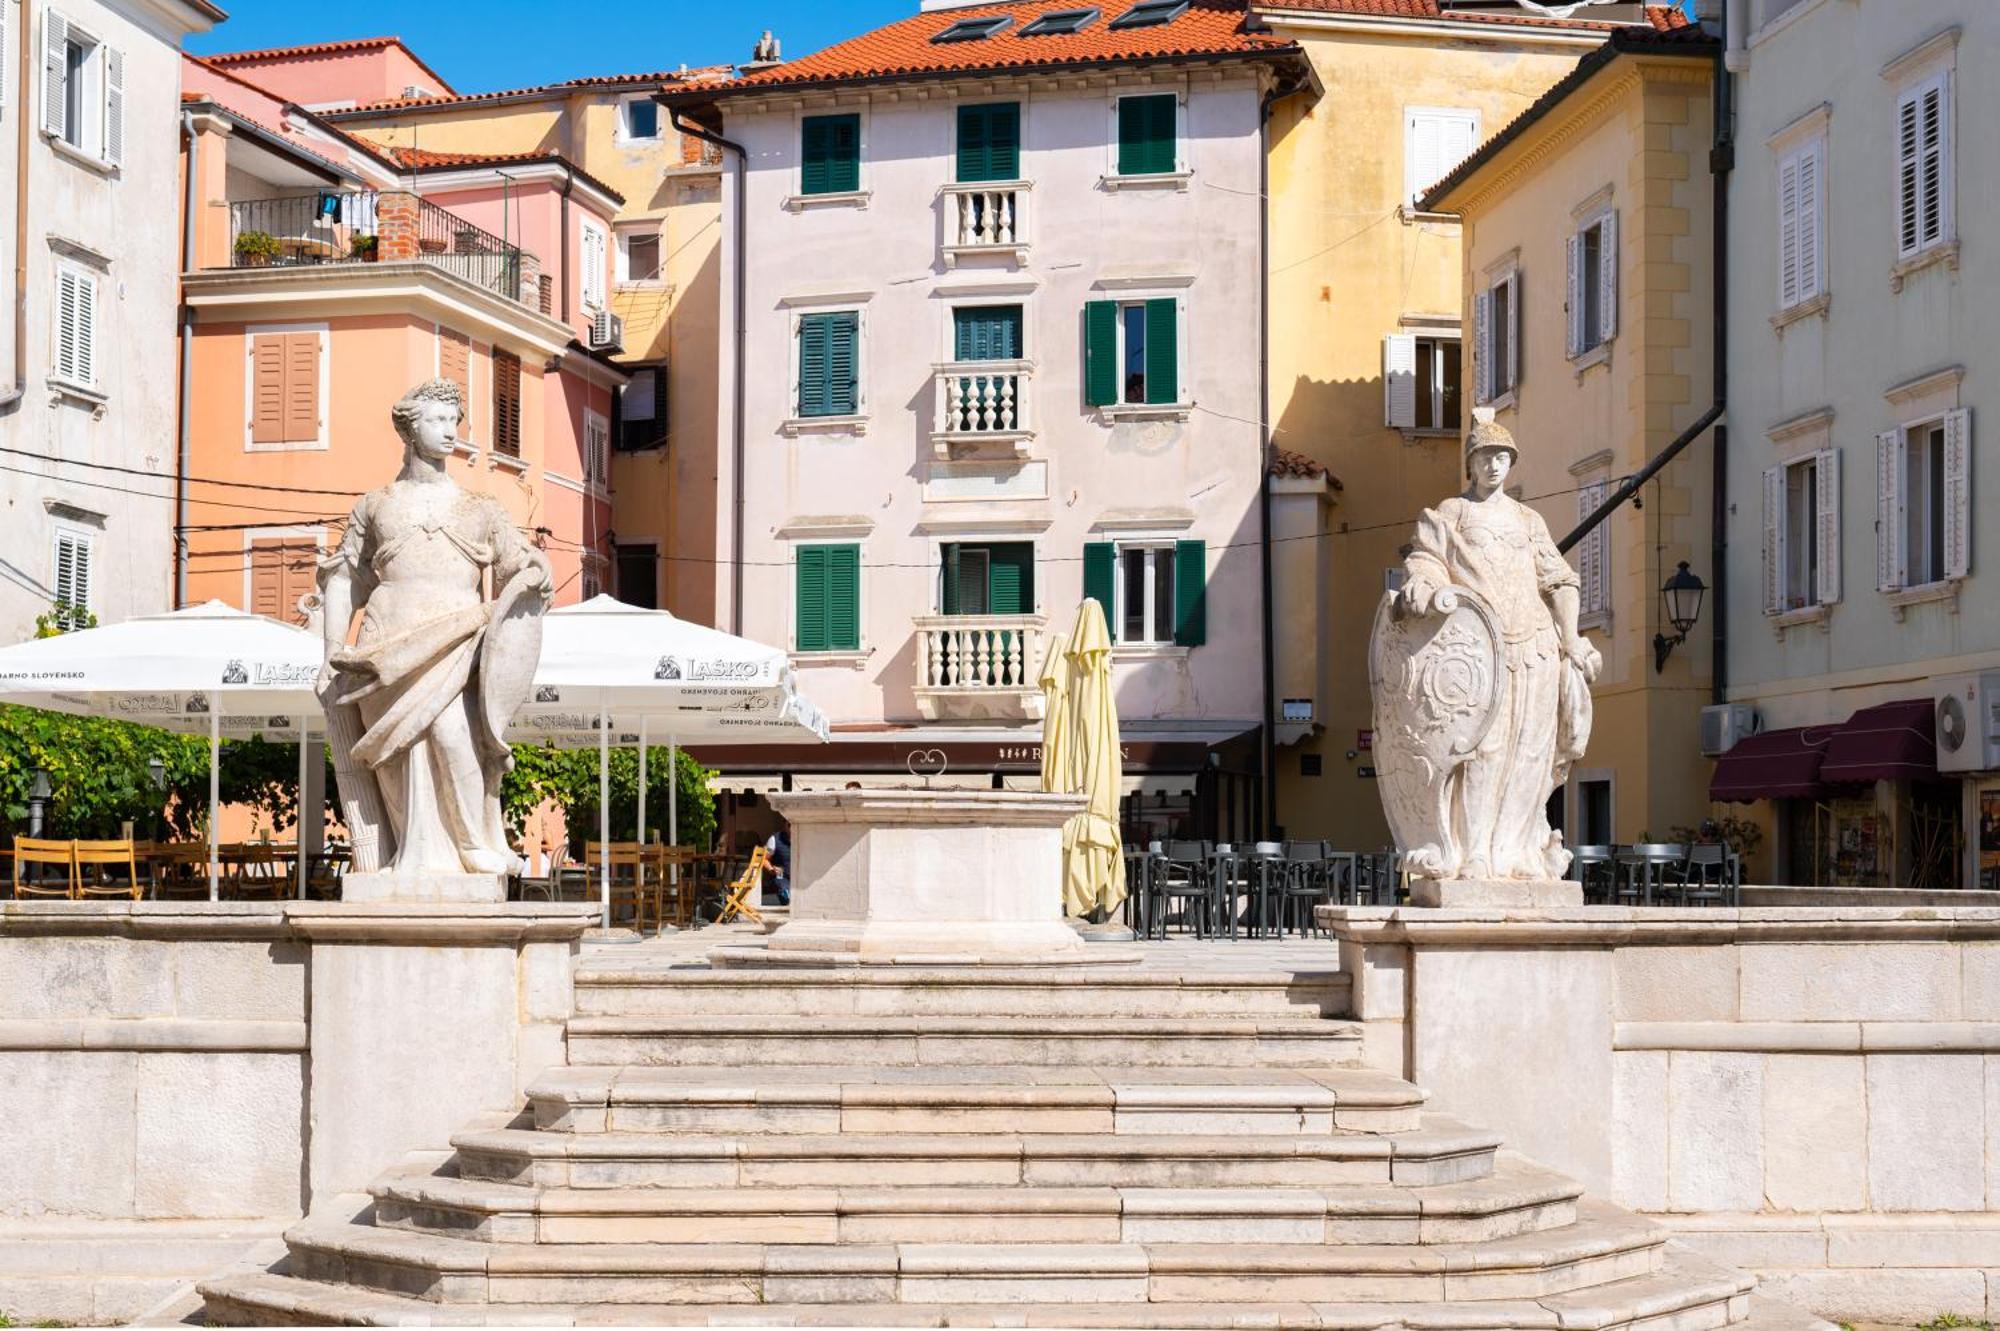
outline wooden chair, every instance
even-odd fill
[[[181,842],[157,846],[155,858],[157,873],[156,898],[206,899],[208,892],[208,848],[205,842]]]
[[[225,878],[237,899],[281,899],[291,895],[295,888],[295,877],[283,871],[278,846],[272,843],[250,842],[225,846]]]
[[[693,846],[652,844],[647,847],[647,872],[654,876],[657,919],[684,929],[691,922],[697,885],[695,852]]]
[[[648,893],[644,875],[645,863],[642,843],[632,842],[610,842],[608,859],[610,874],[610,914],[615,924],[621,916],[621,907],[630,905],[634,929],[643,932],[647,926]],[[589,882],[594,887],[600,882],[606,861],[606,845],[601,842],[586,842],[584,860],[589,873]]]
[[[724,903],[715,920],[719,925],[739,916],[761,925],[764,921],[761,912],[747,900],[750,892],[761,887],[764,869],[768,866],[768,852],[764,846],[760,845],[753,849],[742,874],[726,886]]]
[[[16,898],[39,896],[73,898],[76,875],[73,843],[69,840],[17,837],[14,843],[13,889]],[[46,876],[24,872],[29,865],[61,865],[63,872],[61,888],[54,887]]]
[[[140,900],[150,884],[150,875],[141,875],[134,840],[77,840],[72,843],[73,862],[76,868],[73,896],[80,900],[95,897],[126,897],[135,901]],[[118,881],[115,870],[123,869],[124,881]],[[100,871],[95,875],[85,871],[93,867]]]

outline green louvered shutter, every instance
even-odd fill
[[[1029,543],[1007,543],[989,547],[988,612],[998,615],[1023,615],[1033,612],[1033,545]]]
[[[960,613],[961,598],[960,593],[961,562],[960,557],[961,547],[956,543],[943,546],[942,586],[940,600],[941,614],[956,615]]]
[[[829,546],[799,547],[795,553],[796,614],[795,649],[802,653],[828,650],[827,622],[827,557]]]
[[[860,545],[826,546],[826,617],[828,650],[859,650],[859,615]]]
[[[957,119],[957,179],[961,184],[1019,179],[1019,106],[1013,103],[960,106]]]
[[[1117,619],[1115,615],[1113,593],[1115,581],[1116,553],[1114,544],[1110,542],[1091,542],[1085,544],[1083,551],[1083,579],[1084,597],[1098,601],[1105,615],[1112,639],[1117,638]]]
[[[1174,640],[1177,645],[1192,647],[1204,644],[1206,627],[1205,601],[1206,561],[1205,540],[1182,540],[1175,543],[1175,629]]]
[[[852,192],[859,189],[859,114],[806,117],[802,123],[802,160],[801,191],[806,195]]]
[[[1119,143],[1118,172],[1121,176],[1172,173],[1177,167],[1177,95],[1169,94],[1131,96],[1120,99],[1118,114]]]
[[[825,405],[828,394],[827,354],[829,337],[826,315],[808,315],[801,318],[799,325],[799,361],[797,414],[802,417],[829,414]]]
[[[825,316],[828,321],[828,378],[827,415],[850,415],[858,412],[858,313],[844,312]]]
[[[1111,405],[1117,402],[1120,377],[1117,356],[1118,304],[1113,301],[1092,301],[1087,303],[1085,313],[1085,390],[1087,406]]]
[[[1177,301],[1172,298],[1147,300],[1146,306],[1146,401],[1150,404],[1170,404],[1179,402],[1177,312]]]

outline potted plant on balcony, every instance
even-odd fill
[[[281,251],[277,238],[262,230],[248,230],[239,234],[234,242],[233,251],[242,266],[266,266],[272,258]]]
[[[444,238],[433,236],[423,236],[418,239],[418,247],[423,254],[430,255],[444,254],[448,243]]]
[[[350,258],[364,262],[374,262],[378,260],[379,248],[378,236],[373,235],[354,235],[350,241]]]

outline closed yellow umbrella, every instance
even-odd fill
[[[1057,633],[1050,638],[1040,669],[1038,683],[1044,695],[1044,712],[1041,750],[1040,789],[1046,793],[1070,793],[1076,790],[1072,747],[1070,742],[1069,669],[1065,654],[1068,639]]]
[[[1107,918],[1126,900],[1126,884],[1118,815],[1122,778],[1121,744],[1111,670],[1111,640],[1103,609],[1094,599],[1084,600],[1067,645],[1069,732],[1066,738],[1079,790],[1088,798],[1087,810],[1069,821],[1064,834],[1064,892],[1067,913],[1081,918],[1100,908]]]

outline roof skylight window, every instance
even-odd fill
[[[982,40],[999,32],[1012,23],[1012,15],[999,15],[962,19],[935,35],[931,40],[935,43],[947,43]]]
[[[1113,20],[1109,26],[1113,29],[1123,29],[1164,25],[1180,17],[1189,7],[1189,0],[1144,0]]]
[[[1021,30],[1020,36],[1064,35],[1078,32],[1094,21],[1101,13],[1097,7],[1081,8],[1053,11],[1036,18]]]

